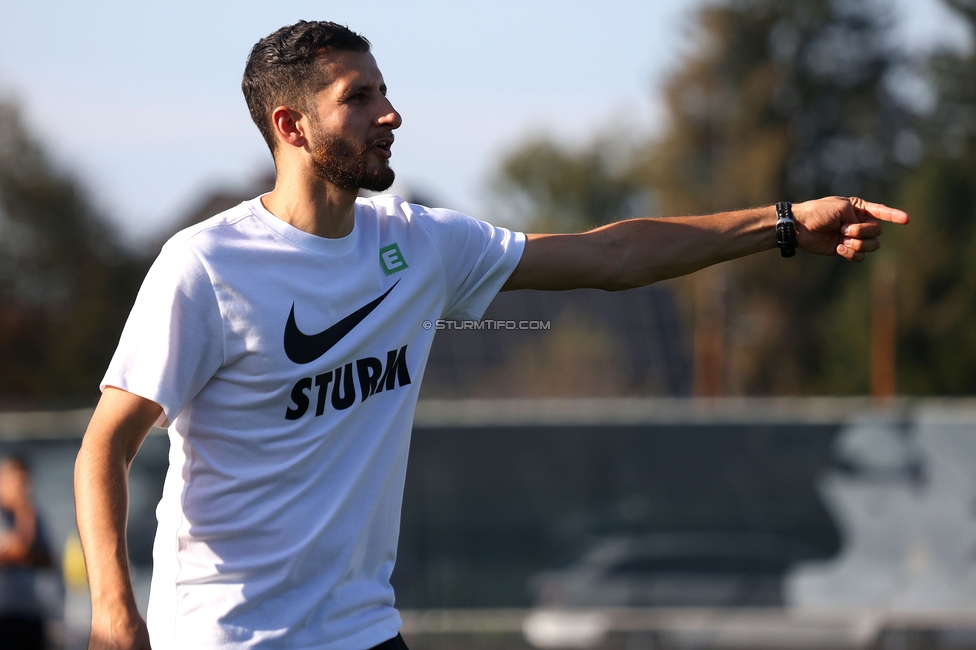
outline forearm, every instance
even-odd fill
[[[158,404],[122,390],[108,387],[100,400],[84,438],[75,466],[75,491],[77,523],[85,555],[92,601],[92,632],[90,648],[149,648],[148,635],[137,608],[131,584],[126,539],[126,528],[128,504],[128,471],[131,463],[151,427],[162,411]]]
[[[769,207],[693,217],[635,219],[608,225],[591,233],[607,240],[600,245],[609,251],[608,273],[601,279],[599,288],[610,290],[629,289],[684,275],[714,264],[771,249],[776,247],[775,225],[776,221],[775,208]]]
[[[75,465],[75,491],[77,523],[87,565],[94,618],[117,611],[135,612],[136,608],[131,584],[126,539],[126,530],[128,503],[128,461],[120,444],[105,440],[103,436],[88,434],[83,443]]]
[[[775,226],[776,216],[774,207],[768,207],[695,217],[633,219],[612,224],[582,234],[560,235],[530,235],[526,253],[504,288],[558,290],[581,288],[595,288],[614,291],[638,287],[689,273],[713,264],[776,247]]]

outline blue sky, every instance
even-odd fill
[[[18,101],[31,128],[62,165],[83,179],[97,205],[136,240],[167,228],[209,188],[241,186],[271,167],[268,152],[248,116],[238,87],[244,61],[252,43],[282,25],[301,19],[327,19],[347,24],[371,40],[393,102],[404,117],[392,158],[400,188],[416,188],[444,205],[487,218],[483,187],[499,159],[526,135],[544,132],[565,143],[582,143],[609,125],[638,137],[661,126],[662,114],[657,90],[693,43],[693,16],[704,0],[533,0],[478,2],[306,1],[282,3],[94,0],[86,3],[0,0],[0,94]],[[914,51],[942,43],[965,46],[966,33],[938,0],[895,0],[896,38]]]

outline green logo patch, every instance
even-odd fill
[[[379,252],[380,264],[386,275],[391,275],[409,267],[396,242],[380,249]]]

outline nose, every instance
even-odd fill
[[[379,117],[377,122],[379,125],[388,126],[392,129],[396,129],[400,127],[402,123],[402,118],[401,116],[389,100],[384,98],[386,103],[386,110],[387,112]]]

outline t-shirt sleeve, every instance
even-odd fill
[[[147,274],[125,326],[118,346],[100,386],[103,391],[106,386],[117,387],[155,402],[164,410],[155,425],[164,427],[174,420],[224,362],[224,340],[219,308],[210,277],[197,256],[181,241],[171,241],[165,246]]]
[[[442,209],[429,209],[426,214],[425,225],[439,251],[444,268],[448,296],[442,318],[464,320],[478,320],[514,270],[521,258],[525,240],[524,234],[492,225],[461,213]]]

